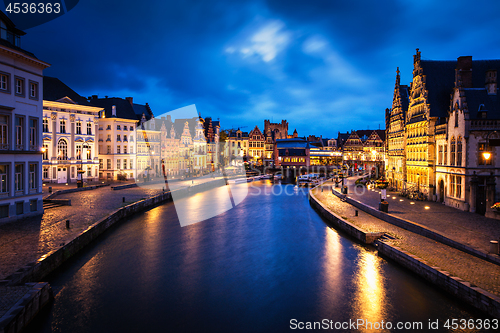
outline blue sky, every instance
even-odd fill
[[[303,0],[235,1],[153,1],[81,0],[78,5],[66,14],[48,23],[27,30],[21,45],[42,60],[53,64],[44,74],[59,78],[83,96],[97,95],[115,97],[133,96],[136,103],[149,103],[154,113],[158,115],[194,103],[203,117],[220,118],[223,128],[247,126],[248,131],[256,125],[263,129],[263,119],[288,120],[291,133],[296,127],[300,136],[312,134],[335,138],[338,131],[385,128],[385,108],[391,107],[396,71],[400,67],[402,84],[407,84],[412,80],[413,57],[416,47],[421,50],[423,59],[451,60],[464,55],[472,55],[474,59],[498,59],[500,55],[500,3],[496,1],[410,1],[404,0],[370,1]]]

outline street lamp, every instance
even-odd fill
[[[417,173],[417,192],[421,192],[419,190],[419,179],[420,175],[421,174]]]
[[[488,161],[490,159],[491,155],[491,153],[487,151],[483,152],[482,154],[484,158],[484,159]]]
[[[395,185],[395,179],[394,181],[395,177],[395,167],[392,168],[393,174],[393,188]]]

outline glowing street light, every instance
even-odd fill
[[[485,160],[489,160],[491,156],[491,153],[486,151],[482,153],[483,156]]]

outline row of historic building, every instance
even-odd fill
[[[408,85],[401,85],[399,68],[397,72],[392,107],[386,110],[386,132],[387,140],[386,175],[393,186],[399,189],[416,189],[425,193],[428,199],[440,201],[448,205],[464,210],[494,216],[491,207],[498,195],[500,188],[496,181],[499,176],[500,161],[498,148],[500,135],[500,100],[498,96],[497,75],[500,65],[500,60],[473,60],[471,56],[463,56],[451,61],[421,60],[421,52],[417,49],[413,63],[412,82]]]

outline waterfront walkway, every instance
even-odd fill
[[[488,254],[490,241],[500,239],[500,220],[490,219],[475,213],[465,212],[445,205],[441,203],[429,201],[420,201],[410,200],[404,197],[399,196],[398,192],[387,191],[389,207],[389,214],[430,228],[440,233],[453,240]],[[358,177],[347,178],[348,196],[353,199],[377,209],[380,201],[380,190],[376,188],[369,190],[361,191],[354,188],[354,182]]]
[[[323,192],[320,187],[313,190],[316,197],[332,211],[344,219],[354,224],[366,232],[384,232],[394,238],[384,241],[396,246],[426,261],[432,266],[436,266],[452,275],[469,282],[495,295],[500,296],[500,266],[486,261],[425,237],[403,229],[379,219],[362,211],[358,211],[359,216],[355,216],[356,208],[340,199],[330,191],[334,183],[330,181],[323,184]],[[436,219],[428,218],[419,223],[434,229],[439,229],[439,224],[446,224],[442,221],[449,219],[447,223],[455,221],[458,229],[462,229],[464,234],[462,240],[466,241],[474,237],[467,233],[469,222],[464,219],[455,219],[456,211],[449,215],[441,211]],[[410,211],[404,218],[409,220],[408,216],[415,219],[424,214]],[[457,235],[453,233],[446,233],[447,229],[441,228],[440,232],[446,236],[457,240]],[[367,201],[375,199],[376,192],[367,191]],[[472,231],[475,237],[483,232],[479,229]],[[398,206],[402,215],[405,211],[403,206]],[[361,201],[362,196],[353,196],[356,200]],[[393,200],[391,195],[390,204],[394,201],[400,202],[399,198]],[[492,236],[487,234],[480,237],[487,238]],[[432,220],[436,220],[436,225],[432,224]],[[460,221],[466,221],[463,226]],[[377,197],[377,206],[380,199]]]

